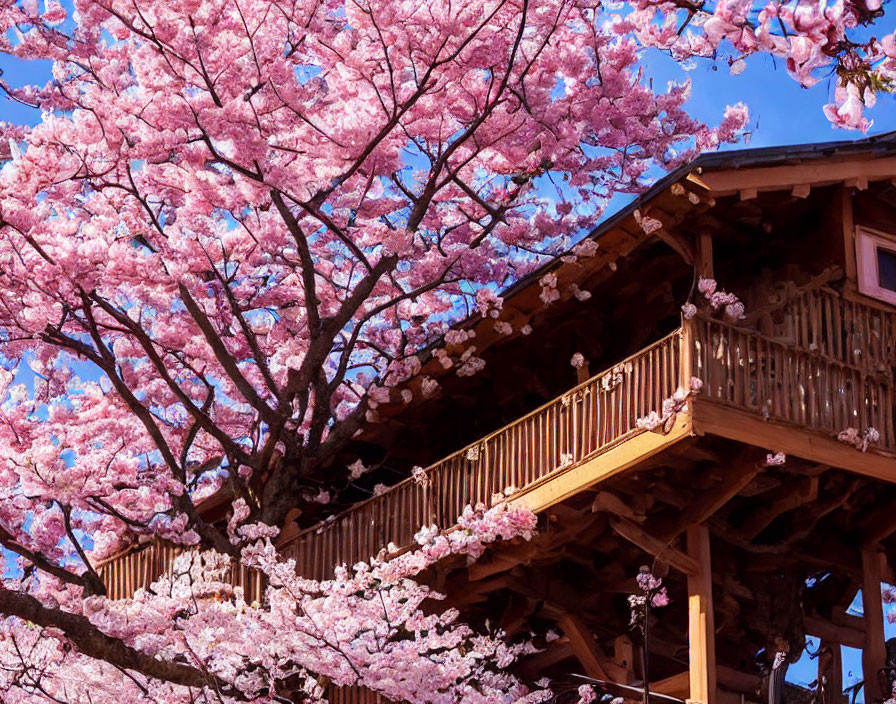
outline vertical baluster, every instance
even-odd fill
[[[818,393],[817,389],[818,369],[814,359],[806,356],[804,352],[800,352],[799,356],[804,359],[805,375],[804,387],[806,390],[806,406],[807,410],[805,424],[812,429],[816,429],[818,424],[817,411],[816,407]]]
[[[560,455],[562,452],[562,443],[560,426],[562,421],[562,405],[558,404],[554,404],[551,408],[551,449],[550,468],[553,470],[560,466]]]
[[[716,398],[715,390],[716,386],[714,371],[712,367],[713,355],[713,350],[712,329],[709,323],[701,320],[699,326],[701,333],[699,337],[701,341],[701,353],[699,356],[703,363],[702,369],[704,384],[703,390],[710,398]]]
[[[823,295],[821,298],[824,310],[825,340],[824,353],[833,358],[837,359],[837,352],[835,343],[834,310],[834,302],[829,295]]]
[[[536,448],[538,424],[539,418],[544,414],[540,413],[527,424],[526,466],[526,475],[527,483],[531,483],[535,481],[537,477],[537,467],[536,462],[537,450]]]
[[[835,358],[841,361],[846,361],[846,357],[844,353],[844,320],[841,309],[842,307],[842,300],[838,298],[834,301],[832,306],[833,312],[833,328],[834,343],[836,350]]]

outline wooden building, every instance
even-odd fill
[[[672,602],[651,620],[650,691],[706,704],[764,702],[778,662],[797,659],[809,634],[821,638],[817,701],[844,703],[840,646],[862,648],[865,702],[886,698],[891,682],[879,585],[896,581],[896,394],[896,133],[853,142],[731,152],[705,156],[671,174],[591,234],[600,246],[594,256],[576,261],[558,260],[506,291],[502,319],[513,324],[514,335],[500,335],[491,318],[468,320],[487,368],[475,377],[458,377],[431,359],[424,369],[443,383],[440,396],[420,403],[380,407],[382,421],[359,438],[351,454],[384,465],[375,481],[407,475],[413,465],[428,466],[428,486],[404,479],[379,496],[359,500],[326,524],[286,526],[281,548],[306,576],[325,577],[334,564],[368,558],[389,542],[408,546],[420,524],[449,528],[466,503],[491,502],[496,492],[539,513],[541,533],[531,542],[498,546],[473,565],[448,561],[427,577],[473,622],[487,617],[511,635],[554,628],[562,636],[517,666],[520,674],[532,678],[580,673],[617,685],[638,686],[644,672],[638,637],[629,630],[627,596],[637,591],[634,577],[644,564],[663,577]],[[149,544],[119,556],[102,566],[112,596],[126,596],[170,565],[172,548]],[[741,299],[745,309],[714,309],[696,285],[704,277]],[[555,272],[561,299],[545,307],[540,278]],[[846,613],[860,588],[864,598],[864,619]],[[701,387],[667,406],[659,425],[644,420],[695,386]],[[609,692],[636,699],[634,691],[608,684]],[[569,362],[576,352],[587,361],[576,371]],[[695,317],[681,315],[685,303],[697,306]],[[790,689],[784,699],[808,695]]]

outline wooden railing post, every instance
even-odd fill
[[[689,389],[690,381],[691,377],[694,376],[694,363],[696,336],[695,323],[693,319],[683,319],[680,334],[680,347],[679,356],[680,360],[679,381],[679,386],[685,390]]]
[[[716,695],[715,630],[712,597],[712,577],[710,555],[710,539],[708,527],[704,524],[691,525],[687,531],[687,554],[697,562],[699,568],[696,574],[688,576],[689,612],[689,666],[690,696],[688,701],[703,704],[716,704]]]

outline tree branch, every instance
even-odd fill
[[[104,661],[119,668],[136,671],[149,677],[177,685],[202,688],[211,687],[243,701],[244,697],[228,683],[208,673],[187,665],[153,658],[127,645],[122,641],[106,634],[97,628],[84,616],[45,606],[34,597],[0,586],[0,612],[17,617],[43,627],[59,629],[82,655]]]

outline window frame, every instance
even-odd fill
[[[879,247],[896,254],[896,235],[862,226],[857,226],[855,240],[858,287],[859,293],[896,306],[896,291],[880,286],[880,276],[877,252]]]

